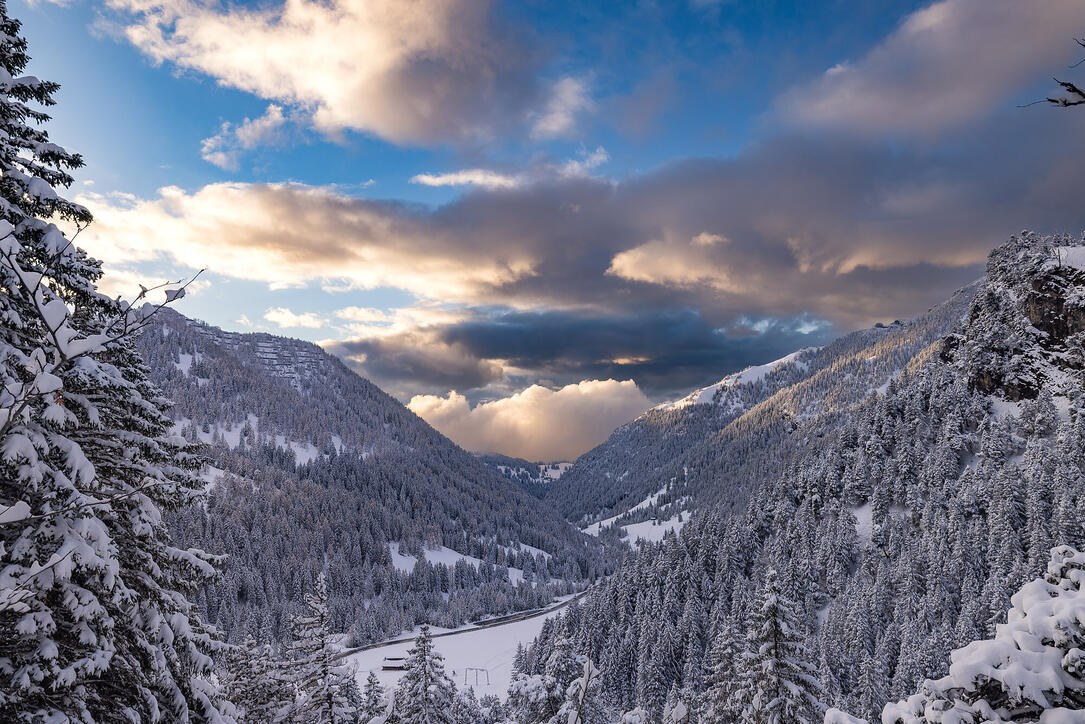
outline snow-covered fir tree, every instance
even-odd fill
[[[41,127],[58,85],[22,74],[30,59],[19,25],[0,2],[0,719],[7,721],[227,721],[231,710],[211,683],[212,655],[219,647],[187,596],[216,575],[212,556],[172,546],[161,513],[193,502],[202,486],[193,474],[201,463],[186,443],[170,433],[169,404],[150,381],[131,341],[156,308],[129,306],[95,291],[101,268],[53,223],[90,224],[90,212],[57,193],[72,183],[69,171],[82,165],[82,158],[52,143]],[[183,295],[183,286],[167,291],[170,301]]]
[[[339,652],[333,641],[327,599],[326,577],[321,572],[318,576],[315,589],[305,595],[305,611],[294,617],[292,628],[292,639],[288,649],[290,677],[296,688],[296,699],[290,706],[286,718],[297,723],[328,724],[347,724],[356,720],[361,697],[352,669],[337,662]]]
[[[233,647],[227,655],[225,669],[221,675],[222,691],[234,705],[238,724],[262,724],[275,721],[289,712],[294,699],[295,688],[284,662],[273,656],[269,644],[260,645],[250,636],[241,645]]]
[[[993,638],[975,641],[952,652],[948,675],[924,682],[917,693],[899,702],[886,704],[877,719],[886,724],[931,724],[951,721],[960,724],[1008,724],[1012,722],[1032,722],[1073,723],[1085,720],[1085,554],[1067,546],[1053,548],[1045,575],[1026,584],[1014,595],[1006,623],[998,625]],[[865,720],[833,708],[826,715],[825,724],[867,724]]]
[[[375,673],[371,671],[367,676],[366,683],[362,690],[361,705],[358,712],[360,721],[366,723],[378,716],[385,714],[388,708],[388,703],[385,690]]]
[[[705,664],[707,670],[704,678],[705,688],[699,702],[699,718],[705,724],[734,724],[740,720],[741,707],[738,703],[739,690],[742,683],[741,668],[746,659],[744,641],[740,636],[733,621],[729,616],[725,616],[715,636]]]
[[[805,632],[801,630],[795,604],[783,594],[775,570],[770,568],[766,574],[751,616],[747,650],[744,654],[741,700],[744,705],[742,719],[759,724],[811,724],[821,720],[824,709],[821,686],[805,643]]]
[[[404,724],[457,724],[452,715],[456,692],[455,685],[446,673],[442,655],[435,649],[429,627],[424,625],[408,654],[405,664],[405,673],[400,680],[395,696],[395,706],[393,716],[389,721]]]
[[[605,724],[613,718],[602,700],[599,684],[599,672],[590,660],[584,659],[582,673],[570,683],[565,692],[565,699],[558,711],[546,724]]]
[[[515,671],[508,691],[508,705],[519,724],[537,724],[550,721],[556,717],[565,705],[569,688],[582,673],[586,658],[577,656],[573,649],[572,641],[563,635],[548,643],[540,673],[529,673],[519,670]],[[529,664],[524,656],[524,665]]]
[[[472,687],[465,690],[457,691],[453,701],[451,713],[452,719],[456,724],[486,724],[485,717]]]

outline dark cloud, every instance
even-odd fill
[[[800,347],[821,344],[832,335],[827,325],[809,319],[748,321],[725,330],[711,326],[696,310],[654,310],[620,316],[589,316],[561,311],[529,312],[479,309],[471,319],[426,328],[427,340],[410,335],[329,344],[329,351],[355,361],[360,371],[396,391],[442,393],[450,389],[465,391],[500,383],[489,388],[489,392],[514,390],[541,379],[558,386],[590,379],[634,380],[647,395],[658,400],[708,384],[733,371],[782,356]],[[476,401],[487,393],[468,396]]]
[[[444,342],[429,333],[408,331],[382,337],[341,341],[324,344],[327,351],[340,357],[362,375],[372,380],[388,392],[405,400],[420,392],[444,392],[450,390],[468,390],[484,387],[505,378],[501,365],[477,355],[462,345]]]

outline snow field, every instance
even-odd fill
[[[445,659],[446,671],[460,689],[465,688],[465,675],[468,686],[473,687],[477,697],[492,694],[504,699],[511,679],[513,661],[518,644],[526,646],[532,642],[541,630],[544,621],[560,614],[562,609],[558,608],[530,619],[486,628],[464,627],[457,635],[436,637],[433,641],[436,649]],[[382,669],[385,657],[405,657],[413,642],[405,642],[359,652],[346,657],[345,662],[356,667],[356,676],[360,686],[364,686],[365,681],[372,670],[386,689],[394,688],[404,671],[386,671]],[[445,633],[449,630],[431,627],[433,634]],[[485,680],[488,672],[489,683]]]

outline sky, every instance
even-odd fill
[[[655,403],[857,328],[921,313],[982,273],[987,252],[1020,229],[1079,235],[1084,228],[1085,111],[1022,105],[1057,92],[1052,76],[1085,81],[1076,35],[1085,32],[1085,5],[1080,0],[804,1],[491,2],[484,0],[298,0],[218,3],[213,0],[71,0],[61,2],[10,0],[9,11],[23,21],[33,59],[28,73],[61,83],[49,135],[87,161],[69,192],[96,216],[78,242],[105,263],[104,290],[131,298],[140,283],[202,274],[177,310],[227,329],[275,333],[318,342],[466,448],[542,460],[573,459]]]

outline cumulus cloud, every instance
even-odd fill
[[[87,194],[79,198],[93,210],[96,221],[79,241],[98,257],[118,264],[167,258],[191,268],[209,268],[223,274],[283,288],[322,280],[339,281],[344,289],[396,286],[429,298],[464,298],[487,286],[505,283],[532,273],[532,253],[521,248],[476,243],[473,250],[464,244],[464,232],[445,225],[429,210],[393,202],[379,202],[343,196],[331,189],[289,184],[222,184],[209,185],[191,194],[175,187],[161,189],[158,199],[144,200],[128,196]]]
[[[634,418],[650,406],[650,402],[632,380],[586,380],[556,389],[533,385],[508,397],[471,406],[466,397],[453,391],[446,396],[416,396],[409,402],[409,408],[459,445],[472,451],[495,452],[536,461],[572,460],[603,441],[615,427]]]
[[[962,125],[1006,102],[1007,97],[1066,64],[1069,38],[1082,23],[1082,7],[1079,0],[942,0],[911,13],[894,32],[856,62],[836,64],[811,84],[799,86],[781,96],[779,112],[785,119],[811,126],[855,129],[872,133],[933,133]]]
[[[286,120],[281,106],[270,104],[262,116],[255,119],[245,118],[239,125],[224,121],[218,133],[202,141],[201,146],[201,155],[203,159],[225,170],[238,170],[241,152],[262,146],[281,142]]]
[[[78,197],[97,217],[79,240],[97,257],[118,265],[163,260],[280,287],[318,283],[327,291],[390,286],[444,304],[620,313],[624,310],[697,309],[715,326],[725,326],[742,316],[782,318],[806,313],[846,328],[918,313],[981,273],[988,249],[1023,226],[1055,232],[1085,227],[1085,213],[1076,191],[1085,181],[1085,170],[1076,161],[1085,151],[1076,113],[1017,113],[974,126],[949,146],[929,142],[891,146],[849,134],[778,136],[730,159],[689,159],[620,181],[580,176],[557,176],[511,189],[475,189],[439,207],[351,197],[332,188],[287,184],[213,184],[194,191],[168,188],[152,199],[85,192]]]
[[[208,75],[225,85],[274,101],[311,110],[314,126],[328,133],[350,130],[362,131],[399,144],[484,141],[505,128],[518,126],[547,95],[536,79],[539,58],[529,34],[501,22],[488,0],[330,0],[293,0],[254,7],[183,0],[109,0],[109,5],[119,12],[127,39],[151,59]],[[559,83],[553,94],[573,103],[569,89]]]
[[[325,326],[325,321],[317,314],[310,312],[296,313],[285,307],[273,307],[266,310],[263,316],[265,320],[285,329],[292,328],[320,328]]]
[[[734,275],[712,247],[724,239],[720,236],[703,232],[686,241],[674,240],[665,241],[655,240],[616,254],[606,272],[629,280],[674,285],[704,284],[722,291],[741,293],[746,287],[741,276]]]

